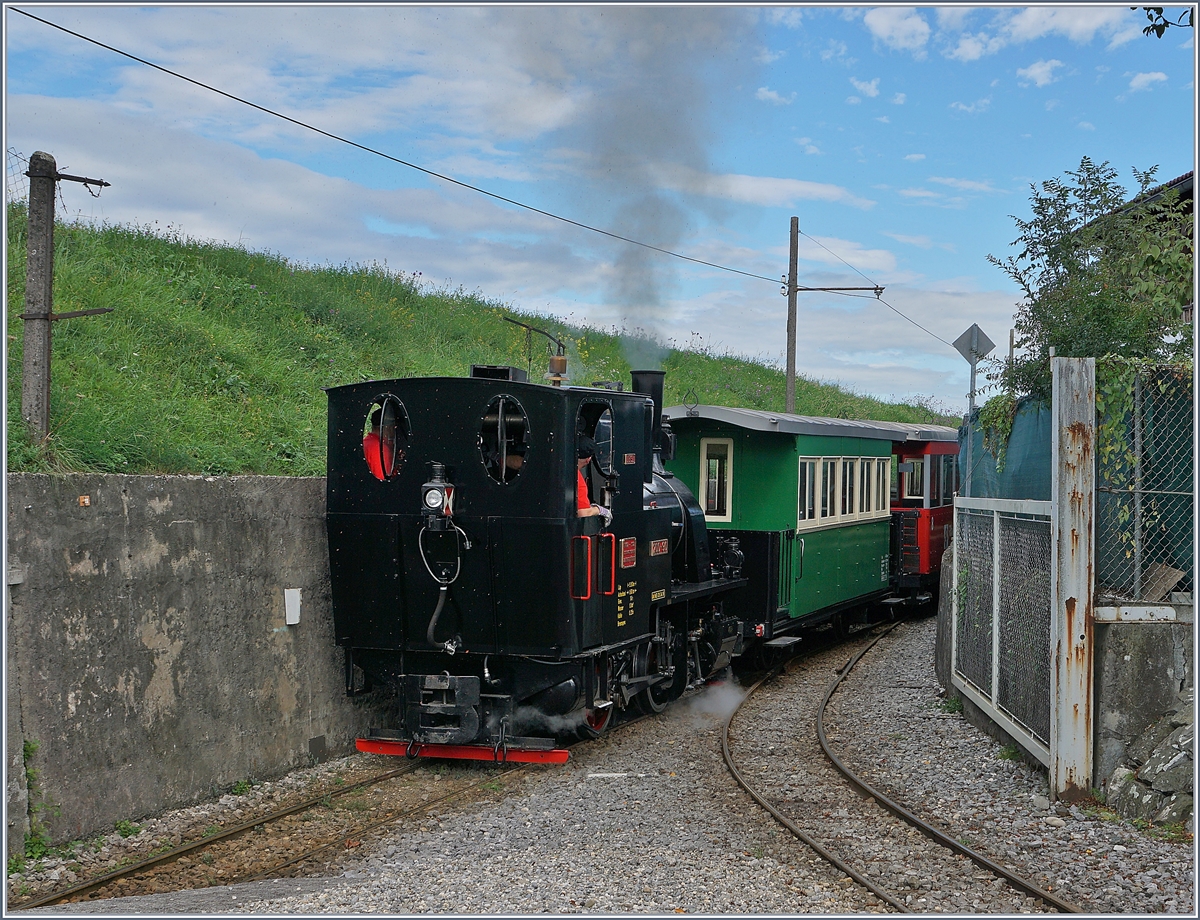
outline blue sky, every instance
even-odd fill
[[[113,182],[98,200],[70,182],[61,186],[71,216],[166,227],[314,263],[379,262],[519,308],[607,328],[620,327],[783,363],[787,303],[778,284],[660,256],[496,201],[297,128],[20,16],[14,6],[323,129],[532,206],[706,261],[773,279],[787,271],[789,217],[799,216],[801,285],[884,285],[884,300],[948,341],[976,322],[1004,349],[1019,294],[986,257],[1013,255],[1014,216],[1028,216],[1028,187],[1077,167],[1082,156],[1112,163],[1131,189],[1134,168],[1157,166],[1164,181],[1194,168],[1195,54],[1191,28],[1170,29],[1162,40],[1141,35],[1145,15],[1120,5],[944,7],[536,5],[132,6],[5,4],[5,145],[22,153],[50,151],[62,170]],[[968,367],[957,353],[870,297],[799,294],[798,372],[885,398],[931,397],[956,412],[965,407]]]

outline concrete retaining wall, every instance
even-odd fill
[[[353,739],[370,724],[380,724],[386,700],[351,700],[343,694],[343,652],[335,647],[330,609],[323,479],[11,474],[7,480],[8,566],[6,616],[6,679],[8,728],[5,759],[10,849],[20,846],[31,812],[56,842],[110,830],[114,823],[195,802],[244,778],[268,778],[320,758],[352,751]],[[300,591],[299,623],[285,623],[285,589]]]

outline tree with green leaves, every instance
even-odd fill
[[[1131,201],[1108,162],[1097,164],[1084,156],[1077,170],[1031,187],[1032,218],[1013,217],[1020,235],[1013,243],[1020,253],[1001,259],[989,254],[988,259],[1017,283],[1024,294],[1015,319],[1018,353],[1013,360],[993,360],[987,375],[1011,396],[1050,396],[1050,348],[1059,356],[1098,357],[1112,354],[1162,361],[1177,361],[1191,356],[1191,339],[1182,309],[1191,302],[1193,279],[1192,221],[1190,204],[1182,204],[1177,189],[1155,186],[1155,167],[1145,171],[1132,170],[1140,191]]]

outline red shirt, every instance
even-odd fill
[[[381,462],[380,439],[378,433],[370,432],[363,438],[363,447],[365,458],[372,474],[381,481],[385,478]],[[390,469],[393,465],[390,444],[384,444],[383,458]]]
[[[590,508],[591,504],[588,494],[587,482],[581,470],[577,470],[577,510],[586,510]]]

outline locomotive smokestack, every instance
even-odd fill
[[[654,404],[653,435],[655,447],[659,446],[664,389],[664,382],[665,372],[658,370],[635,370],[631,372],[632,384],[632,391],[651,397]]]

